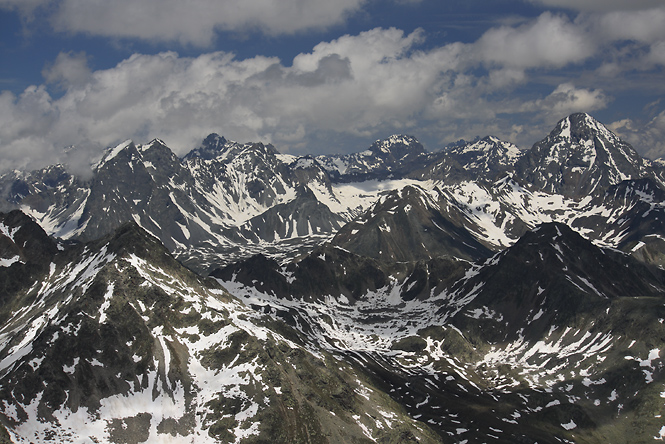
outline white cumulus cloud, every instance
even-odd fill
[[[547,12],[541,15],[535,20],[517,27],[505,26],[492,29],[486,32],[475,45],[476,56],[487,63],[518,68],[551,67],[559,67],[585,60],[594,53],[596,46],[583,29],[572,22],[564,15],[558,15]]]
[[[530,102],[525,102],[522,106],[522,110],[528,112],[538,112],[544,114],[549,115],[551,119],[557,120],[562,116],[568,115],[577,112],[590,112],[602,109],[607,106],[609,99],[605,93],[601,90],[592,90],[584,88],[578,88],[570,83],[564,83],[557,86],[552,93],[543,99]]]

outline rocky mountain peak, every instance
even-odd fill
[[[372,209],[359,218],[343,227],[332,240],[332,244],[356,254],[387,262],[424,260],[444,256],[453,256],[467,259],[475,259],[489,256],[489,251],[470,235],[468,231],[458,225],[440,210],[440,205],[422,188],[415,186],[407,186],[401,189],[394,190],[379,199]]]
[[[474,177],[478,177],[492,180],[497,174],[513,169],[515,162],[524,154],[514,144],[500,140],[499,138],[492,136],[487,136],[479,140],[461,145],[454,146],[445,151],[446,156],[452,157],[465,170],[472,173]]]
[[[635,179],[646,175],[645,164],[633,147],[620,139],[594,118],[584,113],[577,113],[562,119],[548,136],[535,144],[520,160],[516,166],[518,176],[538,189],[551,193],[559,193],[573,197],[602,192],[609,186],[628,179]]]
[[[222,146],[224,145],[228,142],[226,138],[217,134],[218,133],[212,133],[206,137],[203,142],[203,146]]]
[[[216,133],[210,133],[203,141],[200,147],[194,149],[184,156],[184,160],[195,158],[199,158],[205,160],[211,160],[221,156],[226,151],[237,144],[230,141]]]
[[[153,139],[152,141],[144,145],[137,146],[137,150],[140,155],[140,160],[144,162],[148,162],[148,165],[152,164],[154,168],[160,166],[166,163],[171,164],[180,164],[180,161],[173,151],[165,144],[165,142],[159,139]]]
[[[394,135],[385,139],[377,140],[367,150],[350,154],[340,155],[317,156],[316,159],[320,164],[330,175],[332,180],[340,182],[373,179],[395,178],[407,174],[410,170],[423,167],[428,160],[428,156],[424,148],[415,137],[404,135]]]
[[[0,213],[0,267],[10,267],[13,263],[38,262],[46,261],[58,251],[56,242],[50,238],[42,228],[28,216],[19,210],[14,210],[8,213]]]
[[[603,138],[614,143],[620,142],[619,138],[600,122],[590,115],[586,113],[575,113],[560,120],[548,136],[551,140],[564,140],[571,144],[584,145],[585,141],[593,141],[595,137]]]
[[[417,157],[425,154],[425,149],[415,137],[406,135],[394,135],[382,140],[378,140],[368,149],[371,153],[379,157],[386,158],[396,161],[401,161],[407,158]]]
[[[212,133],[205,138],[200,147],[194,149],[184,156],[182,160],[187,161],[192,159],[215,160],[229,161],[239,156],[245,157],[250,156],[257,156],[264,157],[279,154],[273,145],[260,143],[240,143],[228,140],[226,138],[215,133]]]
[[[93,165],[93,170],[96,171],[102,169],[106,165],[110,163],[119,156],[130,158],[132,157],[132,154],[138,153],[136,146],[132,140],[127,140],[114,147],[108,148],[102,157],[100,161]]]
[[[591,313],[608,304],[610,300],[629,294],[640,295],[657,295],[662,290],[661,273],[655,275],[630,257],[619,252],[599,248],[563,223],[552,222],[541,224],[525,234],[513,245],[486,262],[481,270],[465,283],[459,294],[473,293],[472,288],[479,288],[478,294],[469,307],[483,307],[492,305],[501,314],[506,325],[527,325],[519,334],[527,336],[541,337],[549,326],[565,324],[585,313]],[[504,340],[498,329],[487,335],[492,340]],[[515,334],[516,329],[507,329],[508,335]]]

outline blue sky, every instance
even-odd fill
[[[558,120],[573,112],[589,112],[650,158],[665,156],[665,0],[335,0],[189,0],[0,0],[0,171],[16,168],[36,168],[61,161],[83,170],[107,148],[130,138],[139,144],[160,137],[180,156],[197,146],[211,131],[240,142],[259,141],[274,144],[279,151],[296,154],[341,153],[363,150],[375,140],[398,132],[416,136],[431,151],[457,140],[492,134],[526,149],[547,134]]]

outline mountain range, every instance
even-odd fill
[[[142,146],[128,141],[108,150],[84,180],[60,164],[35,171],[11,171],[0,178],[0,442],[146,442],[473,443],[650,442],[665,438],[665,383],[661,353],[665,340],[665,173],[661,162],[647,160],[587,113],[563,118],[548,135],[527,151],[491,136],[430,153],[413,137],[399,134],[376,142],[364,151],[346,155],[292,156],[260,143],[236,143],[214,133],[181,159],[158,139]]]

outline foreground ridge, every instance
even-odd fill
[[[408,416],[401,406],[373,386],[359,365],[339,359],[322,349],[303,346],[304,336],[281,321],[260,314],[248,308],[213,281],[200,278],[177,263],[159,243],[136,224],[132,223],[120,227],[113,235],[90,243],[67,246],[43,262],[49,264],[33,286],[15,292],[4,308],[5,323],[0,333],[0,396],[3,400],[2,423],[14,442],[54,440],[61,442],[140,442],[160,440],[179,442],[237,442],[265,437],[281,442],[295,442],[306,439],[328,442],[361,441],[373,436],[392,441],[401,435],[424,442],[441,442],[435,433]],[[30,261],[13,263],[6,271],[18,272],[37,264]],[[7,224],[16,237],[31,226]],[[16,216],[2,215],[5,220]]]
[[[108,443],[195,439],[199,442],[254,442],[267,438],[278,442],[355,440],[445,442],[449,439],[476,442],[604,442],[618,437],[661,437],[662,351],[665,273],[618,251],[600,249],[562,223],[548,223],[526,233],[516,244],[490,258],[473,263],[452,258],[389,264],[362,257],[335,246],[325,246],[285,268],[273,260],[257,258],[214,272],[217,281],[203,278],[180,266],[158,240],[134,223],[123,225],[110,236],[87,243],[63,243],[51,240],[33,221],[16,211],[1,216],[3,245],[21,246],[25,236],[41,240],[22,249],[17,259],[0,273],[19,277],[0,314],[6,319],[0,332],[0,392],[4,427],[15,443],[49,438],[75,443],[89,436]]]

